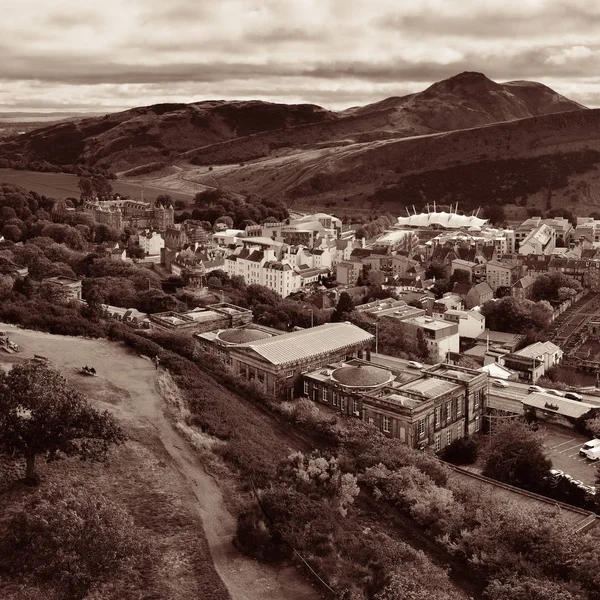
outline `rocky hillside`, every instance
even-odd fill
[[[171,166],[231,164],[325,148],[341,148],[351,145],[475,127],[493,123],[568,111],[582,111],[584,107],[563,97],[541,84],[530,82],[495,83],[482,74],[466,72],[435,84],[421,92],[339,112],[333,112],[314,105],[290,105],[251,101],[212,101],[189,104],[164,104],[133,109],[124,112],[52,125],[25,134],[0,144],[0,157],[30,164],[39,161],[62,165],[77,164],[120,172],[142,166],[147,172]]]

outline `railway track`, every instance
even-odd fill
[[[575,334],[579,331],[586,325],[589,318],[597,313],[600,307],[600,295],[590,293],[585,296],[577,303],[568,309],[559,317],[560,321],[556,320],[550,330],[551,337],[553,342],[561,346],[566,353],[570,343],[574,338]]]

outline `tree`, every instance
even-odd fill
[[[491,224],[503,224],[506,220],[506,214],[504,208],[501,204],[491,204],[484,207],[482,217],[489,220]]]
[[[80,198],[82,203],[88,201],[94,200],[94,188],[91,179],[87,177],[81,177],[78,183],[78,187],[81,193]]]
[[[91,588],[128,572],[141,565],[147,553],[148,546],[130,515],[118,505],[103,496],[80,487],[76,488],[65,485],[51,484],[27,499],[24,505],[11,514],[6,533],[10,551],[9,568],[12,574],[35,579],[41,582],[49,582],[62,598],[76,600],[86,597]]]
[[[132,245],[128,247],[128,251],[129,255],[132,259],[138,259],[136,260],[143,259],[145,256],[145,252],[143,248],[141,246],[137,245]]]
[[[533,300],[547,300],[551,301],[559,299],[559,290],[566,288],[572,289],[576,293],[582,290],[581,284],[576,280],[559,271],[554,271],[538,276],[535,280],[532,286]],[[563,289],[563,297],[566,292]]]
[[[485,459],[485,465],[484,474],[493,478],[528,489],[539,489],[552,466],[551,460],[546,456],[542,437],[523,422],[510,419],[495,424],[493,432],[490,436],[489,445],[485,445],[482,449]]]
[[[110,445],[124,442],[124,435],[114,419],[107,411],[101,412],[95,410],[79,392],[71,388],[59,372],[42,363],[31,361],[22,365],[15,365],[9,373],[0,379],[0,446],[9,453],[26,458],[26,482],[36,484],[35,461],[37,456],[43,455],[49,460],[56,460],[62,455],[78,456],[82,459],[103,460],[106,456]]]
[[[1,235],[6,239],[14,242],[18,242],[21,238],[23,234],[21,229],[17,225],[13,224],[5,224],[1,231]]]
[[[354,306],[351,296],[346,292],[342,292],[339,297],[338,302],[334,311],[332,314],[331,321],[334,322],[339,322],[346,321],[350,312],[354,311]]]
[[[173,200],[170,194],[161,194],[156,197],[155,204],[163,207],[166,208],[173,205]]]

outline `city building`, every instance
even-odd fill
[[[302,375],[310,371],[321,368],[328,363],[351,359],[356,357],[370,359],[370,350],[374,341],[374,336],[349,323],[328,323],[318,326],[241,344],[230,350],[230,362],[233,372],[249,380],[253,380],[262,385],[269,396],[280,399],[292,399],[302,394]]]
[[[487,281],[472,286],[466,296],[465,301],[466,308],[470,309],[481,305],[494,298],[494,291]]]
[[[162,234],[159,231],[145,230],[138,234],[139,245],[144,251],[146,255],[155,256],[161,254],[161,249],[165,247],[165,242]]]
[[[352,286],[356,284],[359,276],[362,272],[362,262],[358,261],[345,261],[337,264],[336,269],[336,278],[338,282],[343,285],[348,285]]]
[[[493,261],[489,261],[486,266],[486,283],[490,286],[494,293],[501,287],[511,288],[521,277],[522,271],[521,266],[503,262]]]
[[[473,339],[479,337],[485,330],[485,317],[477,310],[455,310],[451,309],[443,313],[443,319],[450,322],[456,323],[458,326],[458,335],[462,338],[469,338]]]
[[[558,346],[551,342],[548,341],[544,342],[537,342],[523,348],[513,353],[516,355],[539,359],[543,362],[544,368],[544,373],[554,366],[559,364],[563,357],[563,350]]]
[[[531,276],[527,275],[520,279],[515,283],[511,287],[511,295],[517,299],[522,300],[531,299],[533,291],[533,283],[535,282],[535,278]]]
[[[396,300],[388,298],[356,306],[354,310],[358,313],[364,313],[379,318],[387,316],[403,321],[412,317],[425,315],[426,310],[409,305],[403,300]]]
[[[435,365],[424,369],[418,373],[380,367],[360,360],[351,360],[328,364],[303,376],[303,394],[317,403],[326,404],[332,409],[346,415],[359,418],[375,426],[387,436],[396,438],[413,448],[438,451],[455,440],[474,433],[480,430],[487,399],[487,375],[470,369],[448,365]]]
[[[531,231],[520,243],[518,251],[519,255],[551,255],[556,246],[556,231],[547,224],[543,223]]]
[[[183,313],[169,312],[152,314],[148,315],[152,327],[163,330],[178,332],[200,332],[239,327],[251,322],[253,317],[251,310],[227,303],[218,303],[204,308],[199,307]]]
[[[133,229],[142,229],[146,228],[155,229],[162,232],[174,224],[174,210],[172,206],[166,207],[141,200],[123,199],[100,201],[96,200],[84,202],[82,210],[85,214],[89,214],[94,220],[119,230],[129,227]]]
[[[428,349],[434,360],[438,360],[445,361],[448,352],[460,352],[460,341],[458,331],[458,324],[422,315],[402,321],[409,329],[413,335],[417,336],[417,331],[421,330],[426,341]],[[387,318],[394,318],[392,314]]]

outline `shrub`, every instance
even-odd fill
[[[458,438],[444,448],[440,455],[443,460],[455,465],[469,465],[474,463],[477,459],[478,445],[476,441],[472,438]]]

